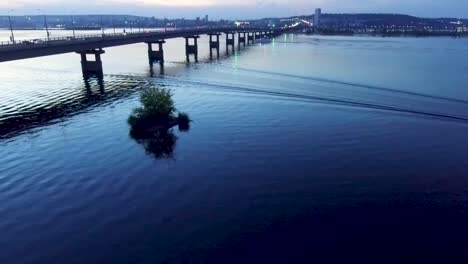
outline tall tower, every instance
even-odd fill
[[[315,27],[319,27],[320,25],[321,9],[322,8],[317,8],[316,10],[315,8],[314,24]]]

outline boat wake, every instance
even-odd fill
[[[423,110],[383,104],[373,103],[356,100],[352,100],[347,98],[343,98],[308,95],[291,93],[279,91],[270,91],[254,86],[247,86],[233,85],[211,82],[196,81],[177,77],[166,77],[163,79],[157,80],[158,83],[169,86],[185,88],[190,88],[209,87],[219,89],[223,89],[261,95],[271,96],[280,98],[295,99],[306,101],[324,102],[324,103],[369,109],[386,111],[424,116],[428,117],[461,122],[465,123],[468,122],[468,117],[454,114],[449,114]]]
[[[406,95],[417,96],[417,97],[433,99],[459,103],[466,104],[468,105],[468,100],[446,97],[415,92],[395,89],[384,87],[369,85],[356,83],[343,81],[324,78],[307,76],[276,72],[260,70],[251,68],[243,67],[239,67],[233,68],[229,67],[232,70],[236,70],[255,73],[273,76],[277,76],[307,80],[324,83],[335,84],[342,85],[342,87],[356,87],[382,91],[400,94]],[[224,67],[228,67],[228,66],[223,65]]]

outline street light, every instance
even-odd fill
[[[114,16],[113,14],[111,18],[113,29],[114,36],[116,34],[116,30],[114,20]]]
[[[47,40],[50,41],[50,33],[48,27],[47,17],[45,13],[42,9],[35,9],[38,11],[42,13],[44,18],[44,22],[47,36]]]
[[[13,25],[12,25],[10,13],[15,11],[13,10],[13,8],[12,10],[9,10],[8,13],[9,27],[10,25],[11,36],[10,38],[13,43],[15,44],[15,41],[13,29]]]
[[[73,34],[73,38],[76,38],[75,29],[75,23],[73,15],[69,16],[71,17],[72,27]]]
[[[102,37],[104,37],[105,34],[103,22],[103,15],[101,15],[100,18],[101,29],[102,33]]]

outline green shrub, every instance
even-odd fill
[[[190,119],[187,113],[181,112],[177,113],[175,108],[171,90],[163,88],[151,88],[143,91],[140,98],[142,106],[134,109],[128,119],[128,123],[131,127],[130,132],[130,136],[145,147],[146,151],[154,155],[158,159],[165,158],[172,158],[175,145],[177,138],[174,134],[172,128],[178,124],[180,131],[188,131],[190,128]]]
[[[143,91],[140,98],[140,102],[142,103],[142,107],[135,108],[132,113],[128,120],[129,125],[137,129],[141,127],[150,122],[158,121],[162,122],[166,122],[169,120],[174,118],[174,114],[176,110],[172,96],[171,90],[163,88],[150,88]]]
[[[144,91],[141,96],[140,100],[143,106],[142,109],[137,111],[138,114],[141,110],[142,117],[163,116],[173,116],[176,110],[172,97],[173,95],[171,89],[161,88],[151,88]]]
[[[140,98],[142,106],[134,109],[128,119],[128,123],[131,127],[131,133],[136,136],[141,137],[148,133],[152,133],[156,129],[167,129],[175,125],[179,124],[179,129],[187,131],[189,127],[190,120],[188,114],[181,112],[178,113],[176,118],[176,109],[172,97],[173,95],[171,89],[161,88],[151,88],[143,91]]]

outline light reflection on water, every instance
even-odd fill
[[[303,257],[320,262],[344,262],[349,259],[359,259],[361,263],[437,262],[460,263],[466,260],[468,191],[466,146],[468,93],[466,89],[467,39],[431,38],[419,39],[405,38],[321,37],[284,35],[273,44],[249,47],[217,61],[210,61],[206,37],[200,41],[200,64],[185,64],[182,40],[169,40],[165,47],[167,61],[162,75],[158,64],[150,72],[144,44],[107,49],[104,58],[104,80],[90,79],[87,85],[81,77],[78,54],[70,54],[1,64],[0,128],[0,216],[0,259],[0,263],[47,262],[181,262],[185,260],[218,263],[250,261],[297,262]],[[139,90],[154,86],[173,88],[177,107],[189,113],[194,122],[186,134],[174,129],[169,141],[170,151],[132,140],[126,120],[138,102]]]

